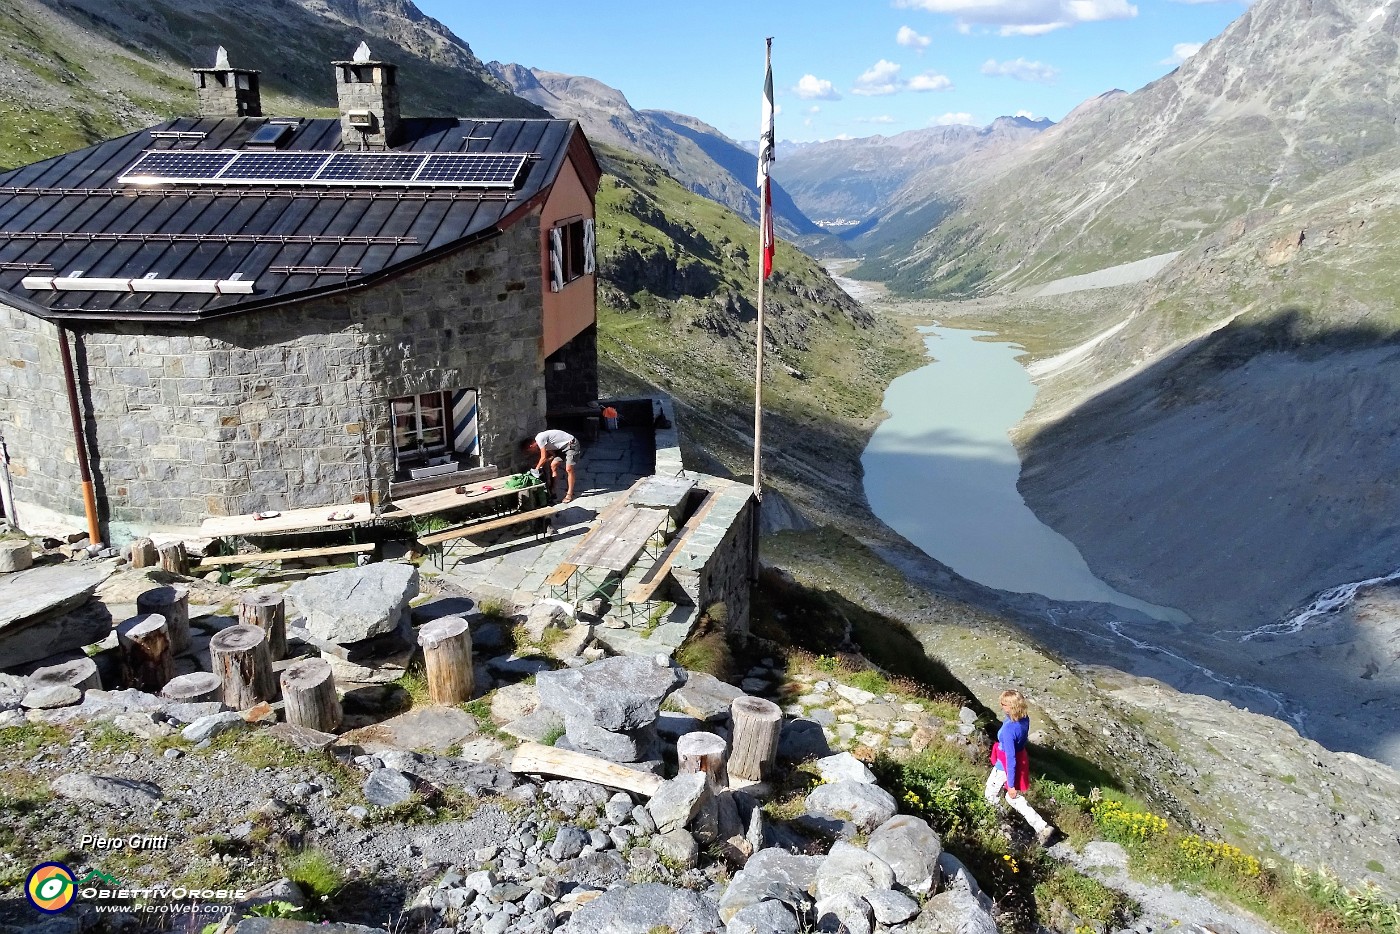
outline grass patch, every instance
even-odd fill
[[[492,598],[486,598],[479,602],[478,609],[482,616],[494,621],[506,621],[512,617],[512,607],[503,600]]]
[[[1066,865],[1055,863],[1035,887],[1034,894],[1038,909],[1055,930],[1082,930],[1081,925],[1087,923],[1111,930],[1127,926],[1138,912],[1133,902],[1125,895]],[[1067,912],[1071,917],[1063,917]]]
[[[45,747],[57,745],[66,745],[70,739],[70,733],[62,728],[47,724],[27,724],[16,726],[0,728],[0,748],[15,758],[27,758]]]
[[[405,674],[394,682],[407,694],[410,700],[410,709],[431,704],[431,700],[428,682],[424,671],[418,668],[414,668],[405,672]]]
[[[286,854],[280,860],[282,871],[285,877],[297,883],[309,897],[318,900],[330,898],[344,885],[345,879],[334,857],[325,851],[317,849],[306,849]]]
[[[547,746],[553,746],[565,735],[566,731],[563,726],[553,726],[541,737],[541,744]]]

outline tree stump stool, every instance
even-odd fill
[[[751,781],[764,781],[770,776],[776,763],[778,741],[782,723],[782,710],[770,700],[749,696],[741,696],[731,703],[732,747],[728,765],[729,777]]]
[[[235,710],[245,710],[261,702],[275,700],[277,688],[273,673],[266,632],[256,627],[240,625],[221,630],[210,642],[211,669],[221,680],[223,703]]]
[[[452,705],[470,700],[474,692],[474,672],[472,658],[472,641],[467,621],[461,617],[449,616],[430,622],[420,628],[418,642],[423,649],[429,692],[432,702],[439,705]]]
[[[102,685],[96,664],[89,656],[56,665],[37,669],[29,677],[29,681],[33,688],[60,686],[70,686],[82,691],[93,689],[101,689]]]
[[[149,538],[136,538],[131,545],[131,566],[135,569],[141,569],[158,566],[160,561],[158,551],[153,541]]]
[[[175,542],[164,546],[159,549],[159,562],[162,570],[181,576],[188,576],[189,564],[187,552],[182,542]]]
[[[677,740],[678,774],[705,772],[712,792],[727,787],[726,762],[727,742],[721,737],[712,733],[700,731],[682,735]]]
[[[194,703],[222,700],[222,683],[219,676],[210,672],[200,671],[176,677],[168,682],[160,692],[160,696],[177,702]]]
[[[116,627],[122,663],[123,679],[125,686],[154,694],[174,677],[173,654],[166,620],[161,615],[147,614],[129,619]]]
[[[342,710],[337,694],[331,665],[322,658],[311,658],[293,664],[281,674],[280,682],[285,708],[286,722],[324,732],[332,732],[341,724]]]
[[[189,589],[182,586],[162,586],[145,591],[137,596],[137,613],[162,615],[166,620],[170,637],[172,654],[179,655],[187,653],[191,647],[188,604]]]
[[[255,626],[267,632],[270,656],[274,661],[284,659],[287,654],[287,646],[284,597],[280,594],[255,593],[245,595],[241,598],[238,608],[239,621],[241,625]]]

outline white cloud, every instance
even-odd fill
[[[805,111],[809,114],[813,115],[817,114],[821,112],[820,106],[816,105],[812,105]]]
[[[921,54],[923,50],[929,47],[931,43],[931,38],[920,34],[909,26],[900,26],[896,36],[896,43],[901,46],[914,49]]]
[[[1124,0],[895,0],[895,7],[913,8],[954,16],[959,29],[965,32],[972,25],[996,27],[1002,35],[1037,35],[1078,23],[1133,18],[1138,14],[1137,6]]]
[[[1023,58],[1001,62],[989,59],[981,67],[981,73],[990,76],[1004,76],[1023,81],[1049,84],[1053,82],[1059,73],[1057,68],[1035,61],[1029,61]]]
[[[1033,112],[1023,109],[1018,111],[1013,115],[1018,118],[1023,118],[1034,121],[1038,119]]]
[[[1171,56],[1161,61],[1161,64],[1172,65],[1179,65],[1183,63],[1202,48],[1203,43],[1177,43],[1173,47]]]
[[[917,92],[925,92],[951,90],[953,86],[952,82],[947,76],[930,71],[911,77],[907,84],[909,90]]]
[[[881,96],[895,93],[902,89],[903,83],[899,77],[900,65],[882,59],[857,78],[851,93],[863,96]]]
[[[973,119],[970,113],[962,112],[954,113],[950,112],[933,119],[931,122],[936,125],[957,125],[962,124],[969,125],[973,125]]]
[[[840,100],[840,95],[836,91],[831,81],[819,78],[811,74],[804,74],[793,90],[797,97],[807,100]]]
[[[895,117],[888,115],[880,115],[875,117],[857,118],[856,122],[860,123],[879,124],[891,124],[895,123]]]

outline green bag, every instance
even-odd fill
[[[503,487],[507,489],[521,489],[532,485],[535,481],[533,477],[527,473],[522,473],[510,476],[503,482]]]

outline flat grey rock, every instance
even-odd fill
[[[685,828],[678,828],[654,835],[649,845],[663,858],[685,869],[695,868],[699,862],[699,845],[694,836]]]
[[[774,899],[768,899],[738,910],[726,925],[726,934],[798,934],[804,930],[793,910],[782,902]]]
[[[464,742],[478,732],[478,725],[473,715],[454,707],[426,707],[412,710],[382,722],[347,732],[341,737],[345,742],[357,744],[371,752],[387,749],[416,750],[424,749],[440,753]]]
[[[72,773],[61,776],[50,783],[51,790],[61,797],[71,800],[91,802],[115,808],[150,812],[163,796],[158,786],[151,783],[113,777],[78,773]]]
[[[578,751],[588,753],[618,763],[631,763],[650,758],[657,752],[658,740],[654,727],[648,726],[633,730],[616,732],[598,727],[594,722],[584,717],[565,715],[564,722],[570,747]]]
[[[186,726],[181,732],[182,738],[191,743],[198,743],[232,729],[242,729],[250,726],[238,711],[225,711],[201,717]]]
[[[460,788],[478,796],[485,792],[502,793],[511,789],[516,783],[508,770],[494,764],[473,762],[441,756],[396,750],[388,750],[379,752],[378,757],[386,768],[405,773],[436,785]]]
[[[874,927],[873,911],[869,903],[859,896],[849,893],[843,893],[818,900],[815,912],[817,920],[814,930],[820,934],[872,934]]]
[[[82,699],[82,691],[72,686],[56,684],[31,690],[23,698],[21,703],[24,708],[44,710],[70,706],[78,704]]]
[[[940,893],[927,901],[919,918],[921,926],[927,921],[932,930],[944,930],[958,934],[997,934],[998,928],[990,912],[972,893],[959,887]]]
[[[396,631],[404,617],[410,600],[419,593],[419,575],[416,567],[395,562],[381,562],[306,578],[290,587],[285,594],[303,615],[306,629],[314,636],[341,644],[356,642]]]
[[[88,601],[93,591],[115,571],[116,561],[83,561],[40,566],[0,576],[0,668],[8,668],[43,659],[60,652],[99,642],[109,634],[114,622],[103,604]]]
[[[224,705],[218,701],[207,701],[203,702],[172,703],[165,706],[162,710],[163,715],[168,719],[177,723],[190,724],[204,717],[225,711]]]
[[[706,775],[702,773],[691,773],[678,776],[662,783],[646,806],[659,832],[663,833],[686,827],[710,797]]]
[[[893,890],[866,893],[863,897],[871,906],[876,921],[883,925],[893,925],[905,922],[917,915],[920,909],[919,904],[907,895]]]
[[[886,891],[892,888],[895,882],[895,873],[886,862],[872,853],[843,841],[836,841],[817,872],[815,882],[815,893],[819,901],[847,893],[860,896],[873,892]]]
[[[675,934],[718,934],[725,930],[713,903],[698,893],[657,883],[625,885],[610,890],[577,910],[559,930],[563,934],[645,934],[657,930],[669,930]]]
[[[671,694],[670,699],[683,713],[712,723],[729,719],[732,702],[744,694],[742,690],[705,672],[689,671],[685,682]]]
[[[806,718],[793,718],[783,725],[779,741],[778,754],[779,758],[794,761],[803,761],[830,755],[832,751],[820,724]]]
[[[501,731],[519,739],[540,742],[552,735],[557,737],[558,731],[564,728],[563,718],[549,708],[539,707],[528,714],[506,723],[500,727]]]
[[[568,720],[575,718],[588,720],[601,729],[616,732],[636,729],[652,724],[657,717],[662,700],[684,680],[681,670],[669,664],[659,666],[653,658],[615,657],[601,660],[580,668],[541,673],[536,681],[542,703],[557,711]]]
[[[925,821],[915,816],[900,814],[885,821],[872,833],[867,844],[867,849],[890,865],[899,884],[912,892],[923,894],[932,892],[939,876],[940,858],[943,852],[940,837]]]
[[[371,773],[364,784],[363,791],[366,800],[377,806],[386,807],[400,803],[409,799],[414,791],[413,781],[405,774],[389,768],[380,768]]]
[[[807,814],[814,817],[832,820],[847,820],[862,831],[872,831],[895,815],[897,807],[893,797],[877,785],[870,785],[853,781],[843,781],[819,786],[806,797]]]
[[[815,764],[822,778],[828,782],[850,780],[873,785],[876,781],[875,775],[863,763],[848,752],[843,752],[816,760]]]
[[[281,722],[270,726],[266,730],[267,735],[303,752],[323,752],[338,740],[335,734],[320,731],[307,727],[289,723]]]

